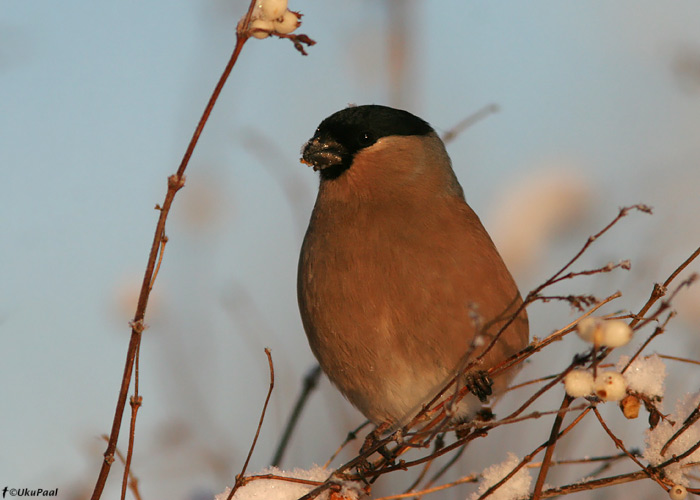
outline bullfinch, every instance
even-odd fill
[[[443,143],[429,123],[406,111],[378,105],[346,107],[323,120],[302,150],[302,161],[320,173],[319,191],[300,253],[297,290],[302,322],[311,348],[328,378],[354,406],[376,425],[395,426],[404,425],[460,371],[486,349],[503,325],[513,318],[522,302],[517,286],[477,215],[467,204]],[[524,348],[528,342],[528,319],[523,309],[478,364],[461,377],[464,384],[487,380],[459,403],[457,417],[468,418],[477,412],[492,387],[495,394],[503,390],[514,373],[512,369],[490,381],[470,374],[489,369]]]

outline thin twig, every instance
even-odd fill
[[[635,209],[648,213],[652,211],[645,205],[635,205],[622,208],[613,220],[596,234],[590,237],[576,255],[557,272],[544,283],[531,291],[523,302],[499,330],[485,349],[459,373],[462,373],[469,370],[479,363],[484,356],[494,347],[503,333],[529,304],[537,299],[540,292],[554,282],[575,262],[583,255],[590,245],[616,224],[619,220],[627,215],[630,210]],[[499,373],[522,361],[558,338],[553,333],[535,351],[532,345],[528,346],[519,353],[509,358],[499,365],[489,369],[489,375],[493,377]],[[461,374],[457,374],[449,381],[437,395],[432,398],[404,429],[406,431],[417,423],[427,414],[433,410],[433,405],[436,405],[453,384],[456,384]],[[521,408],[521,412],[543,393],[560,380],[568,371],[560,376],[537,393]],[[443,408],[440,414],[433,418],[424,430],[435,425],[437,421],[446,416]],[[603,302],[607,302],[621,295],[617,292]],[[574,322],[569,330],[564,330],[561,336],[573,330]],[[459,391],[462,398],[467,392],[466,388]],[[603,304],[599,304],[595,309]]]
[[[647,474],[641,471],[583,482],[578,482],[564,486],[551,488],[543,492],[540,498],[544,499],[585,491],[592,490],[615,485],[622,484],[647,478]]]
[[[425,486],[425,488],[429,488],[439,480],[459,459],[463,454],[466,451],[468,443],[465,443],[450,459],[450,460],[443,465],[437,473],[433,475],[429,482]]]
[[[134,475],[132,470],[129,469],[128,478],[129,476],[129,482],[128,486],[134,496],[135,500],[141,500],[142,498],[138,487],[139,483],[139,479]],[[117,456],[123,465],[125,465],[126,461],[124,456],[118,448],[115,451],[116,456]],[[107,443],[109,442],[109,435],[104,434],[100,437]]]
[[[403,462],[398,465],[388,467],[381,471],[368,471],[364,475],[371,476],[381,475],[396,470],[404,470],[407,468],[422,464],[428,461],[433,460],[477,438],[486,436],[491,429],[489,428],[476,428],[473,432],[451,444],[446,446],[429,456],[407,462]],[[589,412],[591,408],[587,406],[578,417],[577,416],[571,424],[559,434],[559,438],[566,434],[578,424],[585,415]],[[546,442],[534,451],[529,456],[528,462],[538,453],[544,449],[547,443]]]
[[[649,478],[646,471],[635,471],[635,472],[609,477],[587,481],[579,482],[559,487],[551,488],[543,492],[541,498],[548,498],[607,487]],[[688,491],[692,493],[699,492],[699,490],[689,488]],[[659,470],[666,464],[662,464],[652,469]]]
[[[235,483],[230,492],[226,500],[231,500],[236,491],[245,483],[245,473],[257,442],[264,419],[269,401],[274,387],[274,368],[270,349],[265,348],[265,354],[267,355],[270,374],[270,380],[268,392],[262,409],[259,421],[254,438],[243,466],[240,473],[236,477]]]
[[[700,365],[700,361],[681,357],[673,356],[669,355],[657,354],[657,356],[663,359],[667,359],[681,362],[691,364]]]
[[[624,374],[631,365],[641,354],[646,348],[653,339],[665,332],[665,329],[668,323],[673,316],[672,312],[667,317],[663,324],[656,327],[653,332],[645,341],[636,351],[630,358],[626,364],[623,368],[620,373]]]
[[[647,206],[642,204],[635,205],[621,208],[615,218],[602,229],[588,238],[580,250],[560,269],[546,281],[534,289],[530,291],[522,302],[504,323],[500,327],[484,350],[448,382],[444,388],[434,397],[414,419],[409,426],[413,424],[424,415],[435,402],[439,401],[448,389],[458,380],[462,373],[466,373],[481,362],[484,357],[498,344],[502,335],[527,307],[531,303],[539,299],[542,291],[555,283],[575,276],[576,274],[567,275],[567,277],[561,277],[588,249],[592,244],[610,229],[633,209],[646,213],[651,213],[651,209]],[[605,272],[610,266],[606,266],[591,273]],[[611,267],[628,267],[619,264]],[[489,374],[494,375],[491,368]],[[586,273],[585,271],[578,274]]]
[[[357,439],[357,434],[366,426],[370,425],[370,421],[366,420],[356,428],[348,433],[345,439],[341,444],[326,462],[323,467],[324,469],[329,467],[333,460],[339,455],[343,448],[353,441]]]
[[[558,341],[573,331],[578,323],[584,318],[589,316],[606,304],[622,296],[621,292],[618,291],[604,299],[598,304],[561,329],[552,333],[543,339],[532,343],[509,360],[501,366],[497,366],[489,371],[489,376],[494,377],[506,370],[515,364],[519,364],[526,359],[532,356],[554,342]],[[521,386],[514,386],[511,390]],[[553,375],[551,378],[557,377]]]
[[[241,479],[242,485],[246,485],[250,483],[257,480],[274,480],[283,482],[287,482],[306,485],[315,487],[321,484],[319,481],[309,480],[298,478],[291,477],[281,476],[274,474],[258,474],[256,475],[246,476]]]
[[[598,411],[594,406],[593,410],[599,422],[605,431],[615,444],[617,448],[621,450],[647,474],[649,478],[654,480],[665,489],[664,484],[659,480],[658,475],[651,469],[642,464],[636,456],[626,449],[623,442],[611,431]]]
[[[588,464],[598,462],[609,462],[629,457],[624,453],[619,453],[619,454],[576,459],[554,460],[550,462],[550,466],[571,465]],[[528,464],[528,468],[538,468],[542,466],[543,462],[533,462]],[[634,449],[629,451],[636,456],[640,455],[639,451]]]
[[[695,272],[678,285],[667,299],[662,301],[656,311],[647,317],[638,316],[639,314],[630,316],[637,322],[634,325],[634,329],[637,330],[652,322],[657,321],[659,316],[665,311],[670,308],[671,304],[675,297],[684,287],[688,287],[696,281],[698,276]],[[667,294],[667,286],[662,286],[657,284],[653,287],[659,293]],[[672,316],[676,314],[674,311],[671,311]]]
[[[426,476],[430,470],[434,462],[431,461],[426,463],[423,467],[418,475],[414,480],[410,486],[406,489],[404,493],[408,493],[417,490],[418,486],[423,480]],[[435,451],[445,445],[442,437],[438,436],[434,441],[434,449]],[[428,484],[422,489],[429,488],[432,484]]]
[[[185,180],[184,174],[195,147],[206,123],[229,75],[248,37],[238,34],[236,44],[231,56],[205,108],[186,150],[177,172],[168,178],[168,187],[163,204],[158,207],[160,213],[153,239],[134,317],[131,323],[132,329],[120,389],[109,439],[103,462],[91,498],[93,500],[99,500],[101,496],[113,462],[128,392],[131,381],[135,358],[141,341],[142,333],[144,329],[144,320],[153,281],[154,271],[160,248],[163,243],[166,221],[176,194],[184,186]],[[251,0],[249,12],[254,8],[255,0]]]
[[[150,289],[152,290],[160,270],[164,255],[166,245],[169,240],[167,236],[164,233],[161,238],[161,244],[159,250],[158,261],[152,276],[150,285]]]
[[[700,402],[697,407],[690,414],[683,423],[682,427],[672,435],[672,436],[663,446],[660,451],[660,455],[664,456],[669,446],[700,418]]]
[[[675,455],[666,461],[655,467],[658,469],[662,469],[670,465],[680,461],[687,457],[691,455],[700,448],[700,440],[684,452],[680,454]]]
[[[615,299],[620,297],[621,293],[618,291],[605,299],[562,329],[549,335],[543,340],[530,344],[518,353],[505,360],[500,364],[492,367],[488,371],[490,377],[493,377],[517,364],[521,363],[550,344],[559,340],[572,331],[580,320],[590,315],[604,305]],[[439,393],[429,402],[424,407],[404,429],[406,431],[420,421],[421,417],[431,412],[439,409],[443,403],[435,405],[452,384],[456,382],[457,377],[453,377]],[[523,411],[545,392],[565,376],[568,371],[561,374],[554,376],[555,380],[551,383],[547,385],[530,398],[521,409]],[[435,425],[435,421],[445,416],[439,413],[426,427],[428,428]],[[463,397],[468,391],[466,387],[459,392],[459,397]]]
[[[475,124],[500,110],[498,104],[492,103],[485,106],[463,119],[457,124],[442,134],[441,140],[446,144],[453,140],[461,133]]]
[[[573,400],[569,395],[565,395],[562,401],[559,412],[558,412],[551,429],[550,436],[540,470],[536,482],[533,493],[533,499],[538,500],[540,497],[548,471],[550,467],[553,454],[557,441],[559,432],[567,409]]]
[[[459,424],[453,428],[451,427],[447,430],[453,430],[457,431],[471,428],[476,430],[481,429],[488,429],[489,431],[501,426],[510,425],[528,420],[535,420],[550,415],[555,415],[561,412],[561,408],[556,410],[542,411],[537,411],[524,415],[511,418],[507,417],[502,419],[480,422],[482,421],[472,421],[465,424]],[[567,408],[564,413],[570,413],[584,410],[591,405],[587,403],[576,406]],[[410,436],[414,435],[422,438],[421,431],[407,435]]]
[[[478,480],[478,476],[474,475],[469,475],[449,483],[448,483],[435,487],[427,488],[419,491],[415,491],[394,495],[392,495],[378,498],[374,500],[393,500],[414,497],[418,497],[447,489],[461,484],[470,483],[476,483]]]
[[[537,454],[546,448],[551,439],[544,443],[524,457],[518,465],[509,473],[503,478],[485,491],[477,500],[482,500],[486,498],[508,481],[511,478],[521,469],[527,465]],[[583,419],[586,414],[590,411],[591,407],[589,407],[573,420],[572,423],[563,430],[557,434],[554,441],[558,440],[569,432]]]
[[[698,247],[684,262],[675,269],[662,285],[655,285],[647,302],[637,314],[637,318],[630,323],[630,326],[633,327],[640,321],[656,301],[665,295],[667,288],[674,279],[679,274],[694,260],[700,255],[700,247]]]
[[[304,407],[310,395],[316,386],[321,374],[321,369],[319,365],[315,365],[304,377],[302,388],[288,421],[281,439],[271,463],[274,466],[278,466],[281,462],[291,437]]]
[[[554,373],[553,375],[549,375],[541,377],[536,379],[528,380],[524,382],[511,386],[506,389],[506,392],[510,392],[521,388],[547,381],[547,380],[551,380],[557,376]]]
[[[128,479],[132,462],[135,437],[136,420],[138,411],[142,404],[142,398],[139,393],[139,371],[140,349],[140,344],[138,345],[135,358],[134,393],[130,400],[131,412],[128,447],[122,484],[121,500],[125,500]]]
[[[456,379],[452,380],[437,397],[430,401],[413,421],[402,429],[396,446],[374,462],[367,465],[368,458],[377,450],[390,444],[394,439],[388,436],[374,441],[371,448],[345,464],[329,477],[325,483],[303,497],[304,500],[310,499],[332,487],[335,478],[364,479],[370,484],[383,474],[418,466],[425,465],[419,479],[424,477],[430,466],[438,458],[459,449],[455,455],[462,453],[466,444],[475,439],[488,435],[490,431],[500,425],[510,424],[532,418],[539,418],[548,412],[533,412],[527,415],[522,415],[525,410],[562,380],[566,374],[576,367],[589,363],[598,367],[603,367],[602,361],[610,354],[610,349],[600,349],[576,357],[562,373],[538,380],[548,382],[537,391],[523,404],[503,420],[484,422],[477,425],[473,423],[460,431],[469,433],[446,446],[437,448],[427,455],[410,461],[396,459],[408,449],[427,446],[441,433],[453,429],[443,403],[445,391],[451,390],[458,398],[466,392],[464,388],[451,389]],[[567,412],[585,408],[565,430],[560,432],[554,426],[549,440],[529,455],[506,477],[483,494],[482,498],[488,496],[523,467],[528,465],[536,454],[547,449],[533,498],[548,498],[561,489],[552,488],[545,490],[546,469],[555,464],[574,461],[553,462],[552,455],[556,441],[574,428],[593,407],[588,404],[577,408],[561,408],[556,412],[560,427]],[[591,236],[575,256],[546,282],[529,294],[520,309],[513,314],[512,318],[516,317],[529,302],[542,299],[540,292],[550,284],[583,275],[596,274],[620,267],[627,268],[627,263],[612,264],[590,271],[572,272],[566,273],[571,266],[587,250],[590,245],[606,232],[632,209],[650,213],[649,208],[644,205],[622,208],[616,218],[595,235]],[[622,294],[618,292],[600,303],[565,328],[531,344],[520,352],[489,370],[489,374],[493,376],[516,365],[573,331],[578,321]],[[661,468],[681,460],[700,448],[700,443],[656,467],[644,467],[637,459],[639,452],[627,450],[624,445],[611,431],[596,411],[602,426],[624,454],[616,455],[608,460],[602,459],[607,465],[612,460],[627,457],[635,461],[644,471],[639,477],[654,477],[658,482],[662,476]],[[635,480],[637,475],[627,475],[588,482],[590,489]],[[653,315],[643,318],[644,322],[657,321],[661,312],[669,307],[665,302]],[[422,494],[413,490],[419,483],[415,481],[413,486],[401,496],[389,497],[400,498]],[[616,313],[615,318],[636,320],[640,315]],[[667,280],[666,286],[680,273],[681,265]],[[357,474],[347,474],[353,468],[363,464],[363,469]],[[416,431],[409,431],[419,423],[424,426]],[[431,491],[432,483],[424,486],[424,491]],[[647,324],[637,320],[637,329]],[[448,466],[456,461],[456,456],[449,461]],[[685,286],[685,281],[674,293]],[[570,491],[579,491],[573,485]],[[660,326],[665,327],[668,319]],[[649,312],[650,306],[643,313]]]
[[[628,260],[624,260],[616,264],[609,263],[604,266],[590,270],[578,271],[572,271],[553,280],[552,280],[550,284],[554,284],[562,281],[571,279],[580,276],[587,276],[604,273],[607,273],[619,268],[629,270],[630,268],[630,263]]]

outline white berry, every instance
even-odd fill
[[[625,345],[632,339],[632,330],[628,324],[621,320],[608,320],[603,323],[602,328],[602,335],[601,344],[613,348]]]
[[[602,339],[601,324],[602,322],[600,318],[594,317],[587,317],[578,322],[577,327],[577,335],[583,340],[589,343],[599,345]]]
[[[686,498],[688,493],[686,488],[681,485],[674,485],[669,491],[669,497],[673,500],[682,500]]]
[[[594,384],[595,394],[601,399],[605,401],[621,401],[626,395],[627,386],[623,376],[620,373],[612,371],[608,371],[599,373],[595,380]]]
[[[263,17],[269,20],[274,20],[280,18],[287,10],[287,0],[260,0],[259,4],[262,11]]]
[[[263,39],[269,36],[271,31],[273,30],[273,22],[263,19],[254,19],[250,24],[250,31],[252,36],[259,39]]]
[[[288,10],[284,12],[284,13],[280,19],[275,20],[274,24],[274,28],[276,32],[283,34],[287,34],[293,32],[300,24],[299,20],[296,14]]]
[[[564,379],[565,390],[568,395],[575,398],[578,397],[584,397],[593,393],[594,387],[594,380],[592,375],[590,372],[583,370],[573,370],[566,375]]]

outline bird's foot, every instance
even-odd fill
[[[392,454],[385,445],[378,445],[382,435],[389,429],[391,425],[388,421],[379,425],[371,432],[367,435],[363,444],[360,450],[360,455],[370,454],[375,451],[381,454],[386,460],[392,460],[393,456]]]
[[[360,449],[360,454],[363,455],[371,450],[381,452],[381,448],[386,449],[385,445],[373,450],[377,445],[383,434],[388,430],[391,425],[389,422],[385,422],[379,425],[371,432],[367,436],[364,443]]]
[[[475,394],[482,403],[486,402],[488,398],[492,393],[492,387],[493,381],[489,376],[487,372],[483,370],[479,370],[468,373],[466,377],[466,385],[472,394]]]
[[[493,412],[490,407],[483,407],[476,413],[475,420],[483,422],[487,422],[495,420],[496,416]]]
[[[356,466],[355,469],[359,477],[366,485],[370,485],[370,480],[366,476],[366,474],[374,470],[373,464],[366,459],[361,457]]]

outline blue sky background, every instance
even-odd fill
[[[317,176],[298,162],[299,150],[323,118],[350,103],[386,103],[410,109],[442,132],[485,105],[497,103],[500,111],[461,134],[448,148],[468,199],[489,229],[505,206],[514,226],[527,226],[522,207],[509,207],[507,193],[531,190],[531,205],[555,198],[533,188],[561,175],[575,177],[582,210],[546,240],[538,259],[515,273],[523,292],[542,281],[624,205],[643,202],[655,207],[654,217],[635,215],[593,249],[585,264],[632,258],[633,273],[600,280],[583,280],[573,290],[606,294],[621,288],[627,294],[618,309],[639,308],[655,281],[661,281],[700,244],[700,5],[692,1],[668,3],[633,0],[614,2],[405,2],[407,65],[400,89],[391,81],[386,40],[397,12],[378,1],[299,1],[289,6],[304,13],[302,31],[319,42],[302,58],[286,40],[249,41],[195,150],[185,188],[176,199],[166,232],[170,239],[147,319],[141,362],[141,389],[146,401],[140,413],[135,469],[147,498],[186,498],[222,490],[241,466],[264,399],[268,375],[263,346],[271,347],[278,381],[252,470],[266,465],[304,373],[313,363],[296,310],[295,278],[298,250],[315,194]],[[176,169],[194,127],[234,44],[236,22],[246,9],[245,2],[175,0],[144,2],[36,2],[4,0],[0,12],[0,277],[0,412],[0,483],[16,487],[57,487],[66,498],[91,490],[105,445],[97,437],[109,431],[128,339],[132,297],[138,289],[168,175]],[[285,465],[303,467],[323,461],[360,417],[324,381]],[[698,359],[700,294],[689,292],[675,330],[658,349]],[[574,318],[564,305],[532,310],[533,335],[543,336]],[[678,393],[694,388],[676,365]],[[562,367],[581,345],[565,346]],[[476,461],[468,466],[478,470],[489,464]],[[110,488],[121,470],[115,465]]]

